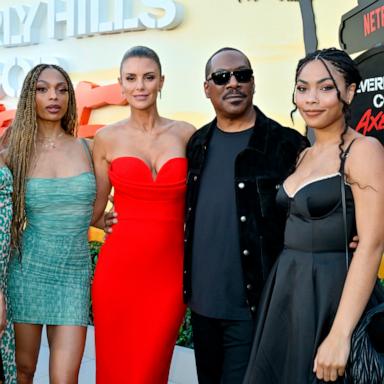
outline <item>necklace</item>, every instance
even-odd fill
[[[65,134],[62,131],[60,134],[54,137],[44,136],[39,137],[38,136],[37,141],[40,142],[43,149],[56,149],[57,147],[56,141]]]

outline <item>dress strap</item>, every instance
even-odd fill
[[[301,163],[307,154],[309,149],[310,149],[310,147],[306,147],[308,148],[305,148],[301,154],[301,155],[296,164],[295,168],[297,169],[298,167]]]
[[[344,175],[345,165],[346,160],[348,156],[352,145],[357,139],[358,138],[354,138],[350,143],[346,149],[342,152],[341,157],[339,172],[342,175]]]
[[[86,154],[89,161],[90,166],[93,173],[94,173],[94,167],[93,163],[92,154],[91,150],[87,141],[85,138],[80,138],[82,144],[84,148]]]

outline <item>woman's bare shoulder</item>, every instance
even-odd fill
[[[353,137],[353,143],[351,147],[351,155],[355,157],[359,157],[364,154],[367,155],[372,152],[376,155],[384,155],[384,150],[383,146],[378,139],[369,136],[365,136],[358,134]]]
[[[184,121],[175,120],[173,121],[174,131],[176,132],[186,140],[190,140],[189,139],[193,134],[196,130],[195,126],[189,123]]]
[[[376,138],[359,135],[353,143],[350,150],[347,163],[351,177],[356,180],[368,183],[370,183],[370,179],[374,180],[383,179],[384,181],[384,150],[383,146]]]
[[[79,138],[76,140],[80,141],[81,140],[85,140],[87,144],[87,145],[91,152],[93,151],[94,144],[94,140],[91,138]]]
[[[102,140],[107,140],[114,137],[116,135],[118,135],[121,130],[126,128],[128,124],[128,120],[126,119],[105,126],[96,131],[95,138],[95,139]]]

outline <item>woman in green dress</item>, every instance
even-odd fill
[[[50,352],[49,371],[50,383],[71,384],[77,383],[85,342],[89,308],[91,269],[87,233],[92,214],[96,189],[90,150],[86,141],[75,137],[77,118],[74,90],[67,72],[55,65],[40,64],[33,68],[25,78],[12,127],[8,152],[9,167],[13,174],[13,200],[14,216],[11,231],[13,253],[9,264],[8,285],[11,313],[15,331],[17,378],[19,384],[32,384],[40,347],[42,328],[46,325]]]

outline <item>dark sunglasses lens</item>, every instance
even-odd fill
[[[254,72],[250,69],[244,69],[242,70],[234,71],[233,73],[237,81],[241,83],[246,83],[250,81],[252,77],[253,73]]]
[[[229,82],[231,76],[229,71],[221,71],[213,73],[212,74],[211,76],[213,81],[216,85],[223,85]]]
[[[240,83],[246,83],[250,81],[252,77],[253,73],[253,69],[240,69],[242,70],[237,70],[232,72],[226,71],[220,71],[212,73],[211,77],[213,81],[216,85],[223,85],[227,84],[230,80],[232,74],[235,76],[236,80]]]

